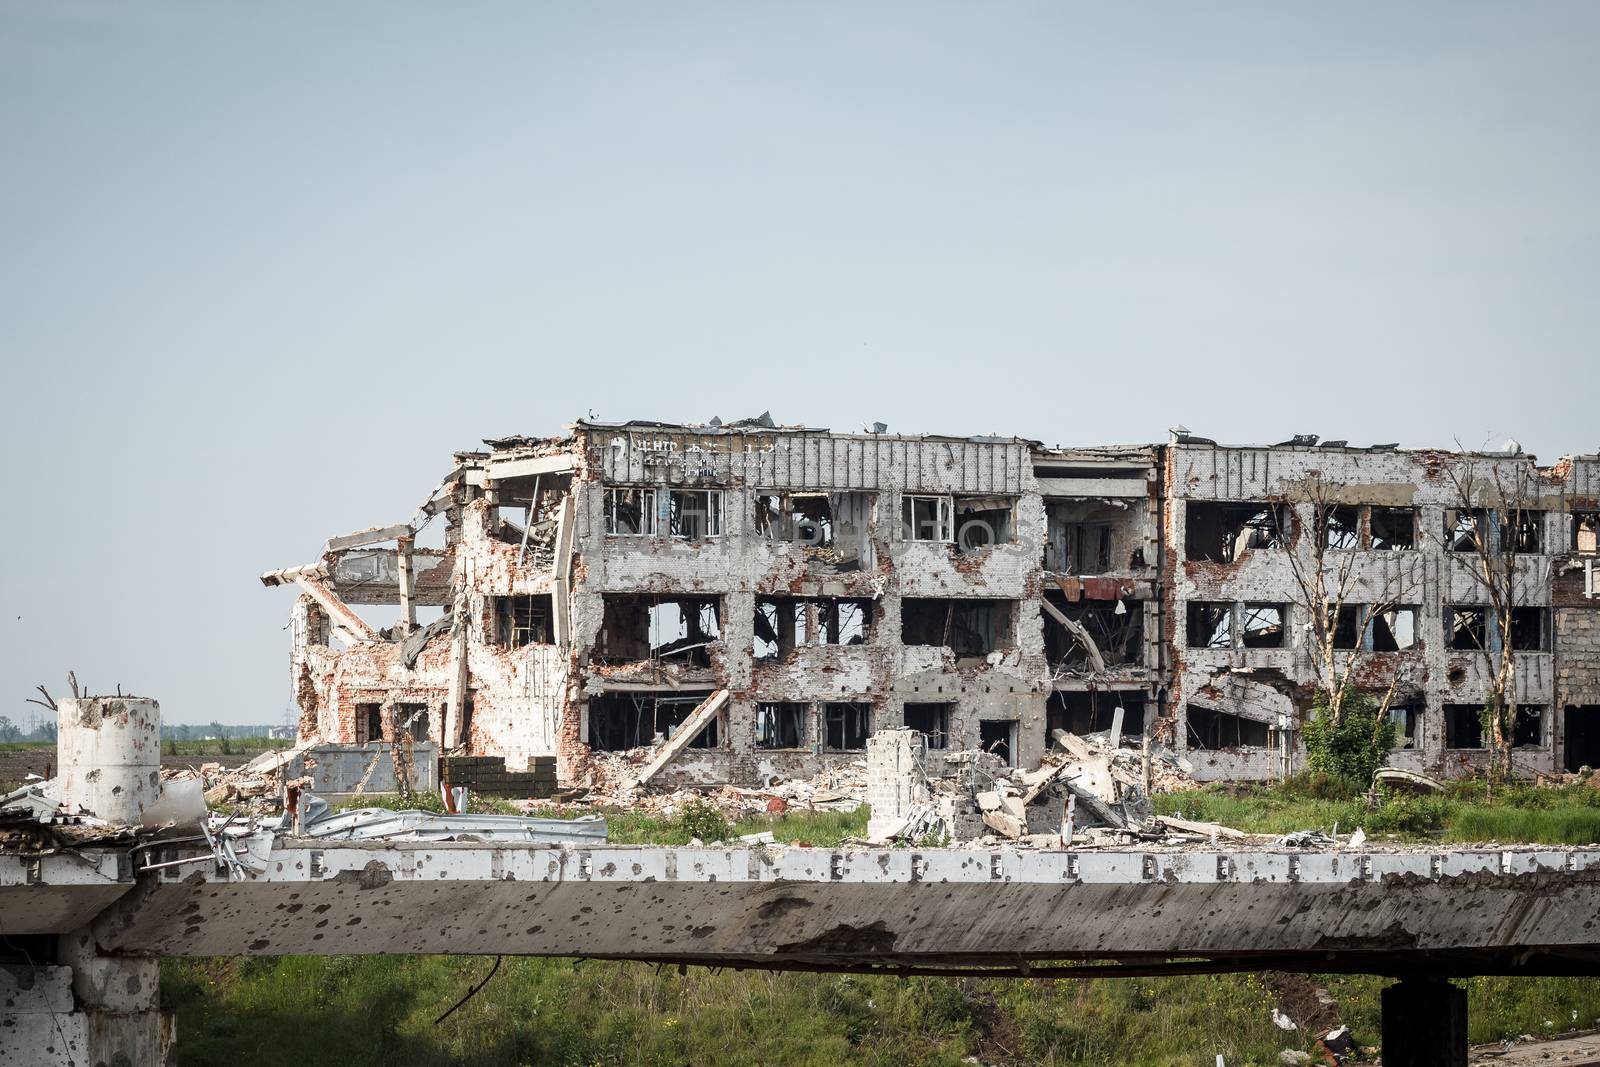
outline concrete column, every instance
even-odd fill
[[[144,809],[158,800],[160,793],[160,710],[156,700],[136,697],[86,697],[62,700],[58,707],[58,773],[61,803],[70,811],[85,810],[102,819],[125,826],[137,824]]]
[[[1406,978],[1383,989],[1381,996],[1382,1024],[1382,1060],[1386,1067],[1464,1067],[1467,1063],[1467,1000],[1465,990],[1441,979]]]
[[[76,1008],[74,1015],[83,1018],[87,1057],[81,1062],[135,1067],[161,1067],[171,1060],[174,1040],[173,1016],[159,1009],[159,965],[157,960],[100,955],[93,932],[85,928],[62,936],[58,945],[58,961],[71,972],[71,989]]]

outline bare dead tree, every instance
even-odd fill
[[[1300,537],[1291,537],[1290,523],[1281,506],[1273,512],[1296,585],[1295,607],[1307,617],[1304,626],[1307,651],[1317,678],[1317,686],[1325,695],[1330,720],[1336,725],[1343,721],[1346,698],[1354,683],[1363,652],[1362,636],[1379,616],[1397,607],[1405,587],[1404,575],[1387,576],[1377,588],[1357,570],[1368,536],[1362,531],[1360,508],[1346,503],[1345,485],[1313,473],[1290,484],[1282,500],[1299,517]],[[1333,536],[1341,508],[1356,511],[1355,545],[1334,547]],[[1356,620],[1354,648],[1339,648],[1340,622],[1345,609],[1363,606],[1366,614]],[[1386,715],[1399,684],[1399,671],[1393,669],[1379,708],[1379,719]]]
[[[1488,690],[1484,712],[1484,740],[1490,752],[1490,781],[1504,780],[1509,771],[1511,738],[1516,702],[1516,650],[1513,638],[1514,611],[1525,603],[1527,589],[1542,586],[1544,575],[1518,576],[1525,545],[1538,545],[1540,508],[1537,474],[1531,461],[1519,461],[1508,472],[1504,464],[1476,457],[1462,449],[1462,461],[1444,466],[1457,507],[1446,510],[1447,529],[1434,534],[1454,568],[1470,576],[1486,600],[1483,632],[1472,635],[1487,668]]]

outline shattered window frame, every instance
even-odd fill
[[[1419,747],[1418,743],[1426,710],[1426,701],[1419,698],[1390,704],[1387,717],[1396,725],[1395,744],[1392,750],[1415,749]],[[1371,695],[1375,701],[1382,702],[1382,693]]]
[[[1542,552],[1543,540],[1544,510],[1518,509],[1509,510],[1500,516],[1500,549],[1503,554],[1538,554]]]
[[[1446,632],[1446,648],[1452,651],[1469,651],[1480,652],[1489,649],[1490,611],[1486,605],[1454,604],[1447,606],[1445,614]]]
[[[1286,603],[1246,602],[1240,605],[1240,616],[1236,632],[1238,647],[1245,649],[1276,649],[1289,647],[1289,607]],[[1267,640],[1252,640],[1251,634],[1268,634]],[[1267,622],[1273,616],[1277,617],[1275,622]],[[1276,637],[1271,636],[1275,631]]]
[[[554,645],[554,608],[552,594],[516,594],[491,597],[494,623],[494,644],[509,651],[534,645]]]
[[[916,542],[939,543],[954,543],[953,501],[951,495],[910,494],[902,494],[902,540]],[[925,518],[919,517],[919,512],[932,507],[932,515]],[[923,532],[931,531],[933,536],[923,536]]]
[[[1021,735],[1020,724],[1017,719],[980,719],[979,724],[979,747],[984,751],[1000,755],[1007,767],[1018,767],[1018,750]]]
[[[1590,555],[1600,554],[1600,512],[1592,511],[1580,511],[1572,513],[1570,548],[1575,554]]]
[[[1207,751],[1241,748],[1267,748],[1270,744],[1271,727],[1265,722],[1209,706],[1190,702],[1185,707],[1185,725],[1189,747]]]
[[[1347,505],[1330,505],[1323,508],[1318,525],[1323,548],[1329,551],[1355,551],[1362,549],[1362,534],[1361,507]]]
[[[719,489],[668,489],[668,534],[671,538],[686,540],[704,540],[721,538],[723,530],[723,491]],[[701,498],[702,507],[693,508],[688,505],[698,502],[692,498]]]
[[[1442,706],[1444,725],[1443,743],[1446,750],[1469,751],[1485,749],[1482,715],[1484,707],[1481,703],[1447,703]]]
[[[1380,551],[1408,551],[1417,549],[1417,515],[1415,507],[1397,507],[1373,505],[1369,510],[1368,523],[1371,550]]]
[[[1235,629],[1234,601],[1189,601],[1186,606],[1186,647],[1193,649],[1231,649],[1235,647],[1234,633]],[[1197,637],[1208,632],[1209,636]]]
[[[1236,564],[1248,552],[1285,548],[1292,536],[1293,514],[1288,504],[1281,501],[1227,501],[1190,499],[1185,502],[1185,524],[1184,555],[1190,560]],[[1200,534],[1214,531],[1219,537],[1215,543],[1203,544]]]
[[[775,490],[757,490],[753,497],[754,530],[769,541],[790,542],[816,548],[828,548],[834,545],[837,534],[832,495],[824,492],[782,492]],[[822,515],[810,514],[801,502],[819,500],[822,504]]]
[[[1548,609],[1540,605],[1512,606],[1511,613],[1509,641],[1513,652],[1550,652],[1551,627]]]
[[[1422,647],[1422,641],[1418,626],[1420,619],[1420,605],[1396,604],[1369,613],[1366,621],[1364,642],[1368,650],[1378,652],[1395,652],[1408,651]],[[1394,647],[1380,647],[1377,638],[1380,620],[1393,641]],[[1402,634],[1410,635],[1402,641]]]
[[[645,537],[656,536],[658,527],[657,488],[652,486],[605,486],[605,522],[607,536],[634,536]],[[631,514],[636,529],[624,528]]]
[[[762,701],[755,704],[754,747],[762,751],[790,751],[803,750],[809,747],[808,728],[811,707],[808,703],[785,701]]]
[[[1513,711],[1513,719],[1511,745],[1512,749],[1527,748],[1547,748],[1551,739],[1546,728],[1546,720],[1550,717],[1545,714],[1547,705],[1517,704]]]
[[[835,701],[824,704],[822,726],[824,750],[830,752],[853,752],[864,751],[872,730],[872,703],[865,701]]]
[[[1488,509],[1464,508],[1447,508],[1443,509],[1444,543],[1448,552],[1476,552],[1480,537],[1487,544],[1485,532],[1488,522]]]
[[[1015,498],[1008,496],[969,496],[951,497],[953,538],[960,552],[965,553],[1016,542]]]
[[[929,751],[942,751],[948,748],[950,725],[954,704],[950,702],[934,702],[912,701],[905,704],[903,710],[903,720],[906,727],[916,730],[926,738],[926,746]]]

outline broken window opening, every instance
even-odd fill
[[[833,751],[855,751],[864,750],[871,731],[871,705],[863,702],[836,702],[826,704],[824,711],[826,749]]]
[[[1352,506],[1337,505],[1327,507],[1324,511],[1323,521],[1319,523],[1324,548],[1332,550],[1355,550],[1361,547],[1360,508]]]
[[[953,706],[949,703],[906,703],[904,707],[904,722],[907,727],[919,731],[926,737],[928,750],[945,750],[948,746],[951,715]]]
[[[1204,749],[1219,749],[1245,747],[1267,747],[1270,729],[1266,723],[1191,703],[1186,708],[1186,718],[1189,742],[1192,747]]]
[[[813,493],[778,494],[767,493],[755,495],[755,530],[769,540],[793,541],[810,547],[831,547],[834,543],[834,521],[830,497],[826,494]]]
[[[1013,542],[1013,501],[1008,498],[975,497],[971,498],[956,498],[953,505],[956,513],[957,541],[961,552],[972,552],[998,544]]]
[[[1286,648],[1286,604],[1243,604],[1239,632],[1240,646],[1246,648]]]
[[[603,625],[596,641],[594,659],[607,663],[625,663],[657,658],[673,657],[677,662],[703,667],[710,666],[710,644],[720,639],[720,597],[654,597],[630,594],[605,594]]]
[[[1448,647],[1453,650],[1468,651],[1480,651],[1488,648],[1488,613],[1486,608],[1456,605],[1448,608]]]
[[[1048,698],[1045,736],[1048,743],[1057,729],[1081,736],[1109,731],[1113,725],[1118,706],[1123,710],[1120,738],[1136,738],[1143,735],[1145,726],[1146,702],[1142,692],[1055,691]]]
[[[954,541],[952,509],[952,499],[948,496],[915,495],[905,494],[902,498],[902,539],[910,541],[949,542]]]
[[[758,660],[784,658],[796,648],[807,644],[828,645],[856,645],[866,643],[872,617],[872,600],[864,598],[829,598],[811,599],[764,597],[757,599],[753,630],[753,655]]]
[[[382,711],[380,703],[358,703],[356,707],[355,732],[355,742],[361,744],[383,740]]]
[[[1118,568],[1138,569],[1145,566],[1140,517],[1124,500],[1046,500],[1046,532],[1043,565],[1047,571],[1071,574],[1099,574]]]
[[[979,724],[979,736],[980,748],[999,756],[1006,766],[1016,767],[1016,756],[1018,723],[1014,720],[982,720]]]
[[[1366,610],[1365,606],[1355,605],[1342,605],[1338,607],[1332,630],[1333,648],[1343,650],[1354,650],[1362,647],[1362,623]]]
[[[1580,512],[1573,515],[1572,549],[1581,554],[1593,554],[1600,553],[1600,512]]]
[[[1233,647],[1233,604],[1224,602],[1204,602],[1190,601],[1187,606],[1187,647],[1194,648],[1228,649]]]
[[[1043,598],[1063,615],[1087,631],[1106,667],[1142,664],[1143,660],[1143,605],[1137,602],[1130,606],[1120,601],[1081,601],[1073,604],[1062,595],[1046,592]],[[1072,671],[1086,672],[1092,669],[1091,657],[1078,636],[1041,607],[1044,620],[1044,639],[1047,662],[1054,667]]]
[[[1416,531],[1415,508],[1373,506],[1370,510],[1369,524],[1372,550],[1413,550],[1416,546]]]
[[[807,744],[807,720],[810,706],[804,703],[782,702],[763,702],[756,705],[755,743],[756,749],[801,749]]]
[[[606,533],[610,535],[627,536],[654,536],[657,532],[658,518],[655,488],[640,487],[607,487],[605,491]]]
[[[592,751],[619,751],[650,746],[659,738],[669,739],[706,699],[707,693],[664,691],[660,692],[607,692],[589,699],[589,744]],[[686,747],[701,749],[718,748],[721,733],[722,715],[712,719]]]
[[[504,648],[515,649],[534,644],[554,644],[553,617],[553,601],[550,594],[527,594],[491,598],[494,623],[494,642]]]
[[[950,648],[957,657],[981,657],[1012,645],[1015,602],[1006,600],[921,598],[905,597],[901,601],[902,643],[909,645],[943,646]]]
[[[552,548],[556,531],[558,505],[570,488],[570,473],[519,477],[499,482],[495,486],[496,504],[491,514],[488,533],[491,537],[506,543],[520,546],[526,544],[531,555],[547,555]]]
[[[788,655],[797,647],[806,643],[809,614],[805,600],[782,598],[761,598],[756,601],[754,624],[753,656],[758,660],[781,658]]]
[[[430,718],[428,705],[423,703],[395,703],[394,709],[395,733],[397,737],[403,734],[408,735],[413,741],[422,742],[428,741],[430,736]]]
[[[1419,647],[1420,643],[1417,632],[1417,619],[1419,608],[1415,606],[1397,605],[1372,614],[1368,624],[1371,651],[1382,652],[1401,651]]]
[[[1540,748],[1545,746],[1544,727],[1544,707],[1535,705],[1519,705],[1515,708],[1512,744],[1512,748]]]
[[[816,601],[818,642],[822,644],[839,645],[855,645],[865,643],[871,620],[873,602],[869,598],[853,599],[825,599]]]
[[[669,490],[669,535],[673,537],[694,540],[718,537],[722,535],[722,492],[718,490]]]
[[[1284,547],[1289,530],[1290,514],[1288,505],[1261,503],[1223,503],[1188,501],[1186,508],[1185,552],[1188,559],[1235,563],[1246,551]]]
[[[1395,749],[1405,749],[1416,748],[1418,743],[1419,728],[1426,705],[1420,699],[1403,703],[1391,703],[1387,715],[1396,725]],[[1373,699],[1381,704],[1382,694],[1373,694]]]
[[[1480,749],[1484,748],[1482,716],[1483,704],[1446,704],[1443,708],[1445,723],[1445,747],[1451,749]]]
[[[1544,512],[1519,509],[1515,509],[1501,516],[1501,550],[1506,553],[1517,554],[1536,554],[1542,550],[1542,531]]]
[[[1546,624],[1548,613],[1544,608],[1536,606],[1525,606],[1511,608],[1510,633],[1510,641],[1513,651],[1530,652],[1548,651],[1547,632],[1548,628]]]

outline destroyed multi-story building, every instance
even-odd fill
[[[1336,629],[1355,664],[1351,683],[1385,693],[1401,731],[1396,766],[1452,774],[1484,761],[1478,717],[1489,687],[1485,650],[1513,641],[1516,665],[1515,768],[1535,772],[1600,763],[1600,618],[1594,564],[1600,509],[1600,456],[1575,457],[1542,469],[1526,454],[1359,448],[1307,438],[1265,448],[1228,448],[1177,430],[1165,444],[1052,449],[1020,438],[845,433],[776,425],[767,416],[725,425],[577,422],[564,437],[498,439],[464,454],[411,522],[331,539],[318,562],[263,575],[266,585],[293,585],[291,674],[302,739],[339,743],[427,739],[447,753],[502,756],[513,769],[553,755],[562,783],[581,784],[621,759],[637,781],[761,784],[859,759],[872,732],[906,725],[926,735],[929,759],[981,747],[1024,767],[1038,763],[1056,729],[1081,734],[1111,728],[1176,750],[1201,778],[1265,779],[1303,765],[1300,731],[1318,678],[1305,639],[1310,604],[1296,575],[1312,530],[1350,579]],[[1492,514],[1447,475],[1465,466],[1524,479],[1532,487],[1515,529],[1518,604],[1510,634],[1502,635],[1458,538]],[[396,606],[395,625],[376,630],[356,608]],[[1331,494],[1321,511],[1296,494],[1311,480]],[[442,545],[418,547],[442,525]]]

